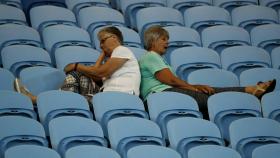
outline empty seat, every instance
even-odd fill
[[[262,104],[262,108],[263,116],[267,118],[273,119],[279,122],[280,122],[280,108],[279,104],[280,98],[280,91],[275,91],[264,95],[262,98],[261,102]]]
[[[94,95],[92,99],[92,103],[96,120],[102,125],[104,133],[107,137],[107,125],[110,120],[118,117],[131,116],[143,118],[149,118],[148,114],[145,111],[144,105],[142,101],[139,97],[134,95],[121,92],[101,92],[103,93],[98,93]]]
[[[168,7],[170,7],[178,10],[183,14],[185,10],[187,10],[189,8],[199,6],[208,5],[212,5],[212,0],[166,0],[167,6]]]
[[[55,6],[47,5],[42,5],[44,6],[39,6],[33,7],[30,11],[30,20],[33,28],[37,29],[40,32],[42,32],[45,27],[46,29],[46,27],[58,24],[71,25],[72,25],[76,26],[77,24],[74,13],[71,11],[65,8]]]
[[[199,111],[198,105],[196,101],[191,97],[187,95],[179,93],[173,92],[157,92],[159,93],[154,93],[149,95],[147,99],[147,103],[149,112],[150,119],[158,124],[160,126],[163,136],[167,141],[168,137],[166,126],[169,121],[175,118],[184,117],[193,117],[202,118],[202,114]]]
[[[171,54],[170,59],[170,63],[173,69],[180,78],[186,81],[187,81],[187,76],[188,76],[190,72],[200,69],[205,68],[221,68],[220,58],[218,54],[218,53],[213,50],[208,48],[198,47],[183,47],[181,48],[175,49]]]
[[[235,74],[239,76],[242,71],[253,68],[260,67],[270,67],[271,65],[271,60],[269,54],[264,49],[252,46],[233,46],[235,47],[230,47],[225,49],[221,52],[221,56],[222,68],[226,70],[234,72]]]
[[[197,6],[199,7],[194,7],[189,9],[184,12],[184,15],[185,25],[196,30],[200,33],[201,33],[203,29],[211,26],[218,25],[230,25],[231,23],[231,18],[229,12],[226,10],[225,9],[214,6]]]
[[[7,5],[3,4],[0,3],[0,25],[7,24],[9,23],[23,25],[27,25],[26,18],[24,13],[21,9]]]
[[[280,143],[280,126],[279,122],[276,121],[271,119],[256,117],[251,117],[247,118],[239,119],[231,123],[230,128],[229,127],[230,137],[231,147],[240,153],[240,155],[244,158],[251,158],[252,156],[252,151],[256,148],[263,145],[276,143]]]
[[[220,132],[217,126],[213,123],[209,121],[203,119],[197,118],[185,117],[183,118],[177,118],[172,120],[168,122],[167,127],[168,134],[171,148],[178,151],[181,154],[182,158],[188,158],[188,151],[192,148],[196,146],[211,144],[214,145],[224,145]]]
[[[0,93],[0,117],[5,116],[15,115],[16,116],[22,116],[35,119],[35,120],[37,119],[37,115],[35,111],[34,110],[33,105],[30,99],[26,96],[22,94],[12,91],[1,90]]]
[[[36,67],[31,67],[23,69],[20,73],[19,77],[21,82],[29,91],[31,93],[34,95],[37,95],[42,92],[50,90],[55,90],[59,89],[62,85],[64,81],[65,77],[65,75],[64,71],[54,68],[50,67],[40,66],[34,66]]]
[[[258,5],[258,0],[213,0],[213,5],[223,8],[224,8],[230,12],[235,8],[246,5]]]
[[[48,146],[48,142],[46,138],[43,126],[37,121],[33,119],[25,117],[19,116],[3,116],[1,117],[0,118],[0,126],[6,128],[1,128],[0,133],[0,138],[1,144],[0,153],[1,157],[3,157],[5,150],[6,150],[11,147],[24,144],[30,144],[42,146]]]
[[[35,145],[21,145],[13,147],[12,147],[8,149],[5,153],[5,158],[22,158],[24,154],[24,157],[33,158],[39,158],[37,157],[44,158],[60,158],[60,155],[55,151],[49,148]]]
[[[263,6],[269,7],[275,9],[276,11],[280,9],[280,4],[279,0],[259,0],[260,5]]]
[[[124,15],[126,24],[132,28],[136,28],[136,22],[135,18],[138,11],[141,9],[149,7],[164,7],[166,2],[164,1],[166,0],[128,0],[119,0],[120,4],[120,8],[122,12]]]
[[[109,0],[65,0],[65,4],[67,5],[67,8],[73,11],[75,15],[78,15],[80,10],[84,8],[93,6],[108,7],[110,8],[112,6],[109,4]]]
[[[279,153],[280,149],[280,144],[267,144],[269,145],[265,145],[258,147],[254,150],[253,149],[252,158],[265,158],[263,157],[270,158],[276,158],[278,157],[280,152]]]
[[[241,158],[240,154],[234,150],[230,148],[216,145],[200,145],[202,146],[198,146],[191,149],[190,150],[188,154],[188,158],[206,158],[204,157],[211,158],[215,158],[219,157],[228,158]]]
[[[264,25],[258,26],[252,29],[250,34],[251,36],[252,45],[262,48],[270,52],[275,48],[278,47],[280,47],[280,25],[278,24],[266,24],[268,25]]]
[[[14,7],[21,9],[22,9],[22,5],[21,0],[2,0],[0,3],[1,4],[3,4]]]
[[[249,33],[244,29],[239,27],[226,25],[221,25],[217,26],[209,27],[203,30],[201,34],[202,42],[203,46],[206,47],[213,49],[219,53],[220,53],[226,48],[234,46],[245,45],[251,45]]]
[[[278,48],[273,49],[271,53],[272,67],[276,69],[280,69],[280,47],[276,47]]]
[[[276,11],[271,8],[255,5],[245,5],[247,6],[242,6],[234,9],[233,11],[232,9],[232,24],[236,26],[238,26],[244,28],[249,32],[256,26],[266,24],[278,23],[279,21]]]
[[[101,127],[98,123],[93,120],[90,119],[77,116],[62,116],[64,117],[59,117],[51,120],[49,124],[50,140],[51,140],[52,148],[56,150],[57,152],[61,154],[62,157],[65,157],[65,152],[69,149],[76,146],[83,145],[92,145],[103,146],[107,147],[107,142],[105,138],[104,137],[103,132]]]
[[[195,30],[187,27],[181,26],[168,26],[163,28],[167,31],[168,31],[169,36],[168,45],[167,52],[166,50],[165,56],[168,62],[170,62],[170,55],[174,49],[182,47],[195,46],[201,46],[201,41],[199,33]]]
[[[128,47],[133,53],[137,60],[139,60],[141,57],[143,55],[148,51],[142,48],[130,47]]]
[[[254,96],[250,94],[239,92],[224,92],[216,94],[215,94],[209,97],[207,104],[208,104],[208,111],[210,120],[216,124],[219,128],[221,132],[223,138],[229,141],[229,127],[232,122],[239,119],[249,117],[260,117],[262,116],[261,111],[261,105],[259,100]]]
[[[0,90],[7,90],[14,91],[14,82],[15,78],[13,74],[8,70],[6,69],[0,68]]]
[[[86,65],[94,65],[97,60],[100,54],[99,52],[92,48],[85,47],[79,46],[68,46],[66,47],[58,48],[55,53],[56,65],[57,68],[63,70],[68,64],[73,63],[80,63]]]
[[[141,145],[139,146],[133,147],[133,148],[129,150],[127,154],[127,158],[140,158],[149,157],[166,158],[181,158],[180,154],[173,150],[169,148],[160,146],[152,145]]]
[[[121,8],[120,0],[110,0],[110,3],[112,7],[118,10],[122,9]]]
[[[66,151],[65,156],[65,158],[101,158],[99,157],[106,158],[121,158],[119,154],[115,151],[111,149],[105,147],[93,145],[82,145],[74,147],[73,147]]]
[[[3,48],[1,53],[2,55],[3,67],[11,71],[17,78],[21,70],[28,67],[37,66],[52,66],[51,60],[49,54],[42,48],[26,45],[12,45],[4,48]]]
[[[187,79],[188,83],[193,84],[208,85],[214,87],[238,87],[239,85],[239,80],[237,76],[233,73],[232,72],[220,69],[202,69],[191,72],[190,74],[189,74]],[[210,76],[212,77],[209,77]]]
[[[143,118],[133,117],[121,117],[110,120],[108,123],[108,129],[109,139],[111,144],[111,148],[117,151],[123,158],[127,158],[127,151],[133,147],[140,145],[154,145],[165,146],[165,143],[162,137],[160,129],[157,125],[157,124],[149,120]]]
[[[170,26],[176,25],[174,26],[183,26],[183,17],[181,13],[178,10],[170,8],[164,7],[150,7],[148,8],[144,8],[138,11],[136,15],[136,17],[137,29],[139,34],[143,41],[143,39],[144,31],[148,28],[153,25]]]

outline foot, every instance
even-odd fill
[[[252,93],[254,95],[260,99],[261,99],[264,94],[271,92],[274,90],[276,84],[276,80],[269,80],[271,81],[264,82],[260,82],[255,86],[253,86]]]

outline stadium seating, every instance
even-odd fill
[[[146,50],[142,48],[132,47],[128,47],[133,53],[138,61],[141,57],[143,55],[147,52]]]
[[[178,10],[183,14],[185,10],[186,10],[192,7],[207,5],[212,5],[212,0],[166,0],[167,6],[168,7],[173,8]]]
[[[272,8],[276,10],[276,11],[280,9],[280,2],[277,0],[259,0],[259,4],[262,6],[264,6]]]
[[[152,145],[140,145],[142,146],[138,146],[134,147],[128,151],[127,156],[127,158],[142,158],[146,157],[169,158],[181,158],[180,154],[173,150],[172,149],[160,146]]]
[[[273,49],[271,53],[272,67],[276,69],[280,69],[280,47],[276,47],[278,48]]]
[[[273,158],[277,158],[279,155],[280,148],[280,144],[267,144],[269,145],[265,145],[258,147],[254,150],[253,149],[252,158],[262,158],[266,157]]]
[[[6,24],[9,23],[23,25],[27,25],[26,18],[24,13],[21,9],[7,5],[1,4],[0,2],[0,25]]]
[[[240,154],[234,150],[230,148],[216,145],[200,145],[202,146],[198,146],[191,149],[190,150],[188,153],[188,158],[206,158],[204,157],[211,158],[215,158],[219,157],[228,158],[241,158]]]
[[[258,0],[213,0],[213,5],[216,6],[223,8],[229,11],[230,12],[235,8],[246,5],[258,5]]]
[[[22,9],[22,5],[21,0],[2,0],[0,3],[1,4],[3,4],[14,7],[21,9]]]
[[[276,120],[276,121],[280,122],[280,107],[278,103],[279,103],[280,97],[280,91],[275,91],[264,95],[261,100],[262,106],[263,117],[264,117]]]
[[[3,68],[0,68],[0,90],[7,90],[14,91],[14,82],[15,78],[13,74],[8,70]]]
[[[110,3],[109,5],[109,0],[65,0],[65,5],[66,3],[67,8],[73,11],[75,15],[78,15],[80,10],[87,7],[96,6],[103,7],[107,7],[111,8]]]

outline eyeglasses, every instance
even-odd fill
[[[103,43],[108,39],[114,36],[115,35],[107,35],[109,36],[102,38],[104,39],[100,39],[100,43]]]

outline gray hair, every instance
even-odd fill
[[[169,38],[169,33],[165,29],[158,25],[155,26],[152,26],[145,31],[144,34],[144,46],[146,50],[150,50],[154,41],[158,40],[161,36]]]
[[[106,33],[112,34],[116,36],[117,36],[117,37],[122,45],[123,43],[123,37],[122,33],[117,27],[113,26],[108,26],[110,27],[105,27],[101,29],[98,33],[98,39],[100,40],[101,33],[105,32]]]

